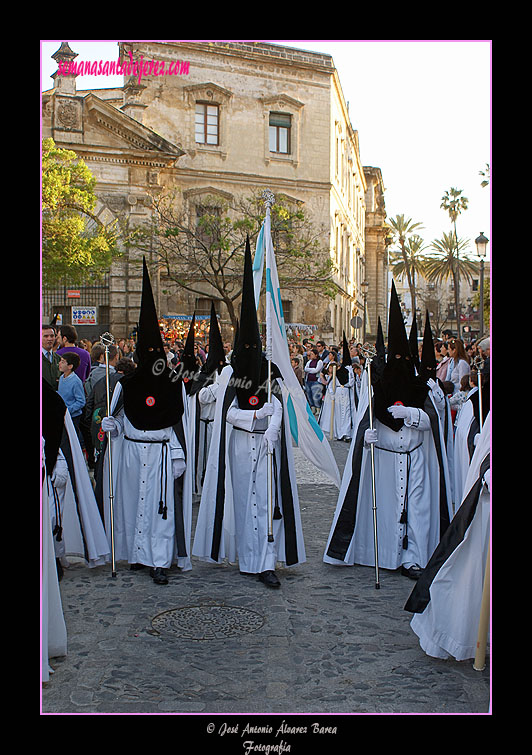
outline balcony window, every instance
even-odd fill
[[[282,113],[269,112],[269,146],[270,152],[285,154],[290,154],[291,142],[291,115]]]
[[[197,102],[195,109],[195,142],[201,144],[214,145],[218,145],[219,141],[219,106],[206,103]]]

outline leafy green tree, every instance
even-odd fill
[[[247,234],[253,250],[265,215],[265,204],[259,193],[231,201],[223,199],[218,195],[202,197],[201,205],[183,207],[176,193],[162,193],[152,197],[152,216],[150,222],[132,232],[131,242],[139,249],[151,253],[163,274],[165,283],[171,289],[181,288],[201,296],[206,296],[225,303],[234,328],[237,321],[237,301],[241,294],[245,244]],[[331,297],[337,293],[331,278],[333,266],[326,249],[321,243],[326,231],[314,229],[301,206],[278,195],[271,209],[272,235],[281,287],[285,290],[303,289]]]
[[[42,141],[42,276],[44,285],[53,286],[67,279],[80,284],[96,278],[108,270],[113,259],[118,253],[116,246],[117,232],[115,227],[104,226],[93,213],[97,199],[94,192],[95,179],[83,160],[79,159],[74,151],[58,148],[50,137]]]
[[[415,277],[416,271],[420,271],[421,259],[419,255],[423,241],[415,231],[423,228],[420,222],[414,222],[402,214],[387,220],[386,224],[389,228],[392,241],[399,245],[400,251],[389,253],[394,266],[394,274],[400,277],[406,276],[411,298],[413,313],[416,309],[416,294]]]

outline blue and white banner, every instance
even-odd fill
[[[340,474],[327,438],[317,422],[308,403],[303,389],[292,368],[281,299],[281,295],[271,234],[270,212],[269,207],[257,241],[253,268],[255,289],[255,300],[258,308],[264,266],[266,273],[266,356],[278,366],[283,378],[283,392],[285,397],[293,440],[308,460],[329,477],[339,489],[340,485]]]

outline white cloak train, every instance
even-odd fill
[[[475,450],[465,483],[465,493],[460,507],[405,606],[405,610],[415,612],[410,626],[418,637],[422,649],[430,656],[440,658],[452,657],[459,661],[475,657],[490,530],[490,414],[484,423],[480,439]]]
[[[50,480],[48,480],[49,489],[48,493],[52,530],[58,523],[62,528],[62,538],[59,542],[54,536],[54,545],[57,558],[66,559],[70,556],[84,558],[89,567],[101,566],[109,560],[110,549],[85,460],[73,422],[67,408],[64,417],[65,430],[61,444],[62,458],[66,464],[65,485],[56,487],[55,494]]]
[[[273,518],[273,543],[268,541],[267,448],[263,433],[268,420],[253,421],[253,411],[239,409],[235,399],[235,391],[230,381],[233,369],[225,369],[220,377],[213,430],[192,553],[203,560],[216,563],[226,561],[239,564],[240,572],[257,573],[275,569],[278,561],[290,566],[306,561],[287,412],[284,399],[282,406],[276,397],[272,397],[275,411],[271,421],[276,422],[281,429],[279,440],[275,444],[275,459],[274,476],[276,483],[273,496],[273,504],[278,503],[282,518]]]
[[[473,404],[470,398],[478,393],[478,388],[475,387],[469,391],[467,399],[460,409],[455,421],[454,454],[454,477],[453,484],[455,500],[455,508],[458,508],[465,492],[465,483],[474,451],[475,447],[474,441],[475,437],[480,431],[479,425],[474,412]]]
[[[378,559],[379,567],[394,570],[402,565],[409,566],[416,564],[422,568],[426,565],[444,530],[448,526],[452,510],[449,475],[441,422],[429,391],[423,410],[419,410],[419,422],[417,427],[404,425],[397,433],[375,419],[378,440],[374,450],[376,490]],[[364,444],[364,433],[369,427],[368,382],[366,372],[363,378],[361,394],[353,430],[353,436],[345,467],[336,508],[323,559],[327,563],[338,565],[359,565],[375,566],[371,454]]]
[[[51,485],[44,464],[44,457],[42,470],[43,476],[41,517],[42,539],[41,609],[41,682],[48,682],[52,670],[48,660],[53,657],[63,656],[67,655],[67,634],[58,579],[50,516],[49,494],[51,490]]]

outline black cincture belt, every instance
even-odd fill
[[[398,451],[377,446],[374,446],[380,450],[401,455],[407,455],[407,465],[405,489],[405,494],[404,503],[400,518],[399,523],[405,524],[405,533],[402,544],[403,549],[408,549],[408,536],[407,532],[408,526],[408,490],[409,478],[411,463],[411,453],[421,447],[422,442],[412,449],[407,451]]]
[[[167,464],[169,439],[156,440],[140,439],[134,439],[127,436],[124,436],[126,440],[136,443],[143,444],[162,444],[161,466],[160,473],[160,497],[158,513],[162,515],[163,520],[167,520],[167,505],[166,500],[167,478]]]
[[[265,430],[252,430],[252,431],[244,429],[239,427],[233,426],[233,429],[245,432],[249,434],[263,434],[267,431]]]

